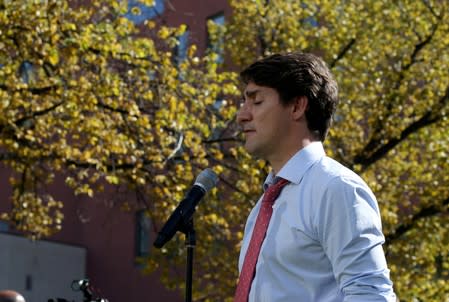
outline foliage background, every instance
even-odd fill
[[[78,194],[86,194],[95,199],[95,192],[109,186],[124,185],[137,192],[137,200],[122,204],[123,208],[146,207],[157,228],[162,226],[200,170],[210,167],[220,174],[220,184],[202,202],[194,221],[201,241],[196,250],[196,271],[194,301],[213,301],[231,299],[237,275],[237,255],[246,216],[260,193],[260,187],[268,169],[263,161],[256,161],[243,151],[234,118],[238,107],[240,91],[237,75],[220,65],[214,52],[199,57],[194,46],[189,48],[187,59],[176,59],[174,48],[185,27],[170,28],[148,20],[143,27],[138,27],[122,16],[129,10],[126,1],[92,1],[91,7],[72,7],[65,1],[1,1],[0,9],[0,162],[11,169],[13,211],[2,215],[20,229],[35,237],[48,236],[61,227],[63,201],[54,200],[47,188],[56,176],[63,175],[67,184]],[[224,41],[229,59],[237,70],[264,55],[282,51],[302,50],[320,54],[332,69],[340,86],[341,103],[326,145],[328,154],[361,174],[378,197],[387,241],[385,247],[396,291],[402,301],[443,301],[449,298],[448,268],[449,238],[447,226],[449,195],[448,159],[449,39],[448,2],[443,0],[354,1],[336,0],[295,1],[229,0],[234,14],[225,27],[210,25],[210,34],[215,41]],[[184,248],[182,235],[143,261],[148,272],[158,268],[164,272],[163,281],[170,287],[177,287],[184,276],[172,268],[184,266]]]

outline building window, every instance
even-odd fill
[[[302,23],[306,26],[314,27],[318,27],[319,24],[314,12],[314,14],[313,15],[302,19]],[[301,6],[304,10],[309,10],[310,6],[308,4],[302,3]],[[315,5],[312,6],[312,7],[315,11],[319,11],[319,7]]]
[[[146,5],[142,3],[138,0],[128,0],[128,12],[124,16],[136,24],[141,24],[146,20],[154,18],[161,15],[164,10],[164,0],[154,0],[154,5],[150,6]]]
[[[19,71],[20,77],[23,83],[30,84],[35,81],[35,70],[32,63],[28,61],[23,61],[25,62],[22,62],[19,68]]]
[[[223,12],[215,15],[207,19],[208,27],[207,48],[208,46],[209,51],[216,53],[218,56],[217,63],[222,63],[224,60],[224,34],[223,27],[225,23],[225,18]],[[213,28],[212,30],[211,25]],[[211,29],[213,32],[212,34]]]
[[[150,249],[150,233],[151,221],[148,215],[145,210],[140,210],[136,212],[136,230],[135,253],[138,258],[139,257],[148,256]]]
[[[187,56],[187,51],[189,44],[189,35],[190,33],[188,29],[186,29],[186,30],[182,35],[178,37],[178,44],[175,50],[176,58],[176,60],[178,64],[185,60]]]

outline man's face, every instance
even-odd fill
[[[244,101],[237,115],[237,122],[240,125],[245,136],[245,149],[251,154],[269,161],[274,158],[279,156],[283,156],[285,141],[291,132],[290,106],[282,105],[279,95],[275,89],[257,85],[250,81],[244,91]]]

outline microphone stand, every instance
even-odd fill
[[[196,236],[193,221],[193,217],[197,204],[204,195],[218,183],[218,176],[210,169],[205,169],[198,175],[192,188],[188,193],[185,199],[183,199],[162,228],[153,244],[155,247],[160,248],[168,241],[172,238],[177,231],[184,233],[186,237],[185,245],[187,249],[186,279],[185,298],[186,302],[192,302],[192,283],[193,261],[193,254],[196,243]]]
[[[187,251],[186,271],[185,298],[185,302],[192,302],[192,286],[193,264],[193,258],[194,250],[196,243],[196,233],[194,228],[193,217],[188,223],[184,225],[180,231],[185,234],[185,244]]]

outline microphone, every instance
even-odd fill
[[[182,230],[190,221],[198,203],[204,195],[214,187],[215,187],[218,181],[218,177],[215,172],[210,169],[204,169],[197,177],[194,184],[187,194],[185,198],[183,199],[162,228],[153,244],[156,248],[160,248],[172,238],[178,230]]]

